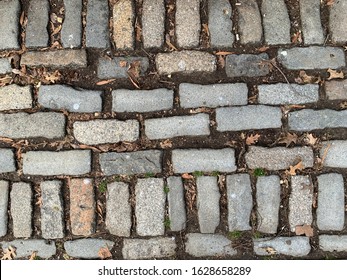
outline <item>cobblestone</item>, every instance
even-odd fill
[[[82,0],[64,0],[64,12],[65,10],[64,20],[61,31],[61,37],[62,45],[67,48],[81,47],[82,31],[82,22],[81,18],[82,8]]]
[[[335,252],[333,251],[342,252],[347,251],[347,237],[346,235],[342,236],[336,235],[320,235],[319,238],[319,244],[320,248],[324,251]]]
[[[167,178],[167,186],[168,190],[167,194],[168,206],[168,211],[170,223],[170,230],[175,231],[180,231],[186,229],[186,215],[184,195],[184,190],[182,181],[181,177],[171,176]]]
[[[269,56],[265,52],[257,55],[251,54],[237,54],[239,55],[233,54],[226,56],[226,67],[225,65],[226,72],[227,77],[240,77],[244,76],[249,77],[253,77],[264,76],[268,75],[270,70],[269,64],[265,62],[269,60]]]
[[[347,19],[345,15],[346,15],[347,11],[347,2],[345,1],[337,1],[333,3],[335,4],[331,6],[330,5],[329,24],[329,29],[331,33],[331,38],[333,42],[338,43],[344,44],[347,40]]]
[[[133,1],[124,0],[120,0],[115,2],[113,8],[113,38],[115,45],[118,50],[132,50],[134,47],[134,27],[133,29],[135,14],[134,8],[135,9]]]
[[[12,85],[5,86],[0,88],[0,111],[7,110],[24,109],[31,108],[32,106],[32,99],[31,90],[30,86],[24,86],[22,87],[14,84]]]
[[[300,2],[300,14],[301,18],[304,41],[305,45],[314,44],[323,44],[326,36],[324,36],[321,22],[320,9],[321,2],[316,0],[305,0]]]
[[[49,1],[35,0],[31,0],[29,4],[28,15],[28,22],[26,28],[26,39],[25,41],[26,47],[47,47],[48,45],[49,37],[47,29],[49,21],[48,17],[49,15]]]
[[[102,248],[106,248],[110,250],[110,252],[115,243],[113,241],[102,239],[98,239],[92,238],[90,239],[82,239],[71,241],[66,241],[64,244],[64,248],[69,256],[76,258],[87,259],[99,259],[100,257],[98,253]]]
[[[335,140],[333,141],[323,141],[322,143],[322,147],[320,151],[320,157],[324,157],[323,165],[329,167],[347,168],[347,141],[339,140]]]
[[[12,70],[12,69],[9,58],[0,58],[0,74],[10,73]]]
[[[271,238],[253,239],[254,246],[254,250],[257,255],[271,255],[274,251],[278,254],[282,254],[297,257],[308,255],[310,253],[311,249],[308,237],[277,237],[275,238]],[[268,250],[269,246],[272,250]]]
[[[0,180],[0,237],[6,236],[7,232],[8,215],[7,212],[8,205],[9,191],[9,183],[6,181]]]
[[[2,1],[0,8],[0,50],[9,49],[19,49],[20,47],[18,39],[19,35],[19,27],[18,22],[21,8],[19,0],[8,0],[6,1]]]
[[[14,158],[14,153],[12,149],[1,149],[0,147],[0,173],[4,173],[16,171],[15,159]]]
[[[347,99],[347,80],[337,81],[331,80],[333,81],[326,81],[325,84],[325,88],[327,99],[330,100]]]

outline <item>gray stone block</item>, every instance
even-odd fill
[[[308,237],[303,237],[281,237],[271,238],[253,239],[254,247],[255,254],[260,255],[270,255],[274,253],[279,254],[287,255],[297,257],[305,256],[309,254],[311,250],[309,239]],[[271,250],[268,249],[271,248]]]
[[[115,44],[117,50],[134,50],[135,33],[134,29],[135,9],[135,5],[134,1],[124,0],[119,0],[113,3],[113,18],[112,16],[113,23],[113,41]]]
[[[325,84],[325,88],[326,96],[328,100],[332,100],[347,99],[347,79],[345,80],[336,80],[326,81]]]
[[[62,45],[67,48],[81,47],[82,33],[82,0],[64,0],[64,4],[65,10],[64,20],[61,31],[61,37]]]
[[[12,149],[0,149],[0,173],[4,173],[17,171],[16,170],[15,160],[14,157],[14,153]]]
[[[7,232],[8,215],[7,212],[8,208],[9,188],[9,183],[6,181],[4,181],[0,180],[0,237],[4,236],[8,233]]]
[[[265,76],[270,73],[269,62],[269,56],[265,53],[255,55],[253,54],[235,54],[227,55],[226,60],[225,67],[226,75],[229,77],[254,77]]]
[[[26,34],[25,41],[26,47],[48,47],[49,36],[47,28],[49,23],[49,14],[50,4],[48,0],[31,0],[30,2],[27,17],[28,15],[28,21],[26,29]]]
[[[144,0],[142,9],[142,29],[143,43],[145,48],[159,48],[163,45],[164,41],[165,23],[165,7],[164,0]]]
[[[32,108],[32,100],[31,87],[29,86],[19,86],[15,84],[10,85],[6,86],[0,88],[0,111],[7,110],[25,109]]]
[[[323,163],[324,166],[329,167],[346,168],[347,166],[347,141],[341,140],[336,140],[332,141],[323,141],[322,143],[322,147],[320,151],[320,158],[325,157]]]
[[[47,259],[51,257],[56,254],[56,246],[54,242],[49,242],[49,244],[46,240],[42,240],[38,239],[33,240],[15,239],[17,240],[9,241],[10,242],[5,241],[0,243],[1,246],[3,250],[10,248],[8,247],[10,246],[16,248],[15,254],[16,253],[15,259],[27,257],[31,256],[34,252],[36,256],[41,258],[43,259]]]
[[[10,58],[0,58],[0,74],[11,73],[12,69],[10,62]],[[0,32],[1,34],[1,30]]]
[[[101,239],[96,239],[93,238],[89,239],[82,239],[71,241],[66,241],[64,244],[64,248],[67,254],[72,257],[76,258],[87,259],[96,259],[100,258],[99,254],[97,253],[103,248],[107,248],[110,252],[114,244],[114,242],[109,240]]]
[[[321,250],[325,251],[334,252],[334,251],[339,252],[346,252],[347,250],[347,236],[345,235],[339,236],[341,235],[320,235],[319,238],[319,245],[321,249]]]
[[[300,0],[300,12],[302,27],[304,42],[306,45],[313,44],[323,44],[325,39],[323,32],[321,21],[320,10],[321,2],[316,0]]]
[[[8,0],[4,1],[1,1],[0,10],[0,50],[9,49],[19,49],[20,47],[18,39],[19,35],[19,23],[18,25],[21,9],[21,4],[19,0]]]
[[[329,29],[331,33],[331,37],[333,42],[335,43],[339,43],[344,44],[347,40],[347,16],[346,18],[347,10],[347,1],[343,0],[338,0],[340,1],[336,1],[330,6],[329,23]]]
[[[167,195],[168,205],[168,211],[170,223],[170,230],[175,231],[180,231],[185,229],[186,225],[186,212],[184,196],[184,189],[181,177],[176,177],[172,176],[167,178],[167,185],[168,191]]]

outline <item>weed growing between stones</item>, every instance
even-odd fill
[[[164,185],[164,193],[167,194],[168,194],[170,190],[168,186],[166,185]]]
[[[229,232],[227,236],[228,236],[229,239],[233,240],[238,239],[242,236],[242,232],[240,231],[231,231],[233,232]]]
[[[99,185],[98,188],[101,194],[102,192],[102,194],[105,193],[107,190],[107,183],[104,179]]]
[[[169,229],[171,224],[171,222],[169,218],[165,218],[164,223],[164,227],[167,229]]]
[[[195,177],[200,177],[204,175],[203,171],[195,171],[191,174]]]
[[[253,171],[253,175],[256,177],[265,176],[265,170],[261,168],[257,168]]]
[[[155,176],[155,174],[151,172],[146,172],[148,173],[145,173],[144,177],[147,178],[151,178]]]

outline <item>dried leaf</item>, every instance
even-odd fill
[[[268,50],[269,48],[269,46],[265,46],[258,48],[257,51],[262,52],[264,52]]]
[[[336,79],[343,79],[344,77],[344,73],[341,71],[339,72],[330,68],[326,71],[330,74],[328,78],[327,79],[327,80]]]
[[[172,143],[171,140],[167,139],[161,142],[160,143],[161,148],[170,148],[172,147]]]
[[[225,60],[223,56],[218,56],[218,63],[221,69],[222,67],[222,69],[225,68]]]
[[[110,83],[116,80],[117,79],[111,79],[107,80],[103,80],[96,83],[96,85],[105,85]]]
[[[3,255],[1,259],[2,260],[11,260],[16,257],[16,252],[15,254],[16,249],[14,247],[10,246],[4,250]]]
[[[233,54],[235,54],[235,52],[221,51],[220,51],[216,53],[216,55],[220,55],[223,56]]]
[[[202,24],[202,27],[204,28],[202,28],[205,33],[209,36],[210,36],[210,34],[208,24]]]
[[[302,70],[299,72],[299,76],[303,83],[312,83],[316,78],[313,76],[311,76],[307,75],[305,71],[303,70]]]
[[[30,260],[35,260],[37,253],[35,250],[31,255],[29,259]]]
[[[180,176],[184,179],[193,179],[194,177],[194,176],[187,173],[185,173]]]
[[[53,28],[53,31],[51,35],[53,36],[59,33],[62,27],[62,25],[58,25],[57,27]]]
[[[299,32],[294,33],[291,39],[292,43],[301,43],[302,41],[302,36],[301,31],[297,31]]]
[[[55,72],[51,73],[47,73],[44,77],[45,80],[52,83],[55,83],[61,79],[61,75],[59,71],[57,69]]]
[[[297,143],[298,137],[295,133],[291,134],[293,133],[287,133],[287,135],[285,137],[281,138],[281,139],[278,143],[282,144],[286,144],[286,148],[287,147],[292,143]]]
[[[100,259],[104,259],[111,258],[112,256],[112,255],[108,248],[104,247],[101,247],[99,251],[98,252],[98,257],[99,255]]]
[[[288,175],[294,176],[296,175],[296,171],[298,170],[302,170],[304,169],[304,165],[303,164],[301,160],[299,163],[293,166],[290,166],[289,172],[287,169],[285,173]]]
[[[313,236],[313,229],[310,225],[306,225],[306,224],[302,226],[296,226],[295,229],[295,234],[298,235],[304,235],[309,237]]]
[[[246,138],[246,143],[247,145],[251,145],[257,143],[259,138],[260,138],[260,135],[259,134],[255,134],[255,135],[252,134]]]
[[[317,138],[314,137],[313,134],[307,134],[305,138],[305,142],[310,145],[313,146],[317,143]]]
[[[119,66],[123,68],[126,67],[127,67],[127,61],[123,60],[122,59],[119,63]]]
[[[335,0],[327,0],[326,5],[328,6],[332,6],[335,2]]]
[[[268,254],[273,255],[277,253],[277,252],[274,248],[270,247],[266,247],[265,249]]]

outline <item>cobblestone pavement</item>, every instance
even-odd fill
[[[347,79],[346,57],[347,45],[347,0],[137,0],[50,0],[1,0],[0,5],[0,239],[2,258],[85,259],[105,258],[120,259],[190,259],[194,258],[229,259],[316,259],[347,258],[346,200],[347,194]]]

